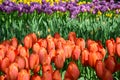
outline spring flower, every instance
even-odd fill
[[[111,13],[106,13],[106,16],[110,18],[114,15]]]
[[[101,16],[102,14],[101,10],[100,12],[99,10],[97,13],[98,16]]]

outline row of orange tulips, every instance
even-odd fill
[[[31,80],[62,80],[61,75],[59,70],[63,68],[64,64],[66,59],[71,58],[75,61],[80,60],[83,65],[86,66],[90,66],[95,69],[97,75],[100,79],[105,80],[113,80],[112,73],[116,72],[116,71],[120,70],[120,65],[116,60],[115,55],[120,56],[119,45],[120,41],[120,37],[116,38],[116,42],[112,39],[106,41],[106,45],[109,55],[109,57],[105,59],[104,63],[102,60],[105,58],[106,52],[105,48],[102,45],[100,41],[94,41],[90,39],[89,39],[85,42],[86,41],[82,38],[77,38],[75,32],[70,32],[68,36],[68,40],[66,40],[63,38],[57,33],[56,32],[53,38],[51,35],[48,35],[46,39],[44,38],[37,38],[37,36],[33,33],[26,35],[23,41],[24,47],[22,44],[18,44],[18,42],[16,38],[13,38],[10,40],[3,41],[0,45],[0,71],[1,71],[5,74],[1,76],[0,75],[0,80]],[[64,77],[65,80],[76,80],[79,78],[80,74],[80,70],[79,70],[77,65],[73,61],[69,63],[69,64]],[[55,71],[52,67],[51,63],[54,63],[56,68]],[[42,76],[38,75],[38,73],[42,68]],[[31,69],[34,73],[34,75],[29,74]]]

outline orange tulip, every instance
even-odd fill
[[[99,59],[96,63],[95,67],[96,75],[100,78],[102,79],[104,75],[105,70],[105,66],[103,62],[100,60]]]
[[[56,50],[53,49],[49,52],[48,52],[51,59],[53,61],[56,55]]]
[[[73,62],[70,62],[67,69],[65,74],[65,78],[69,78],[73,80],[77,80],[80,75],[80,72],[77,65]]]
[[[18,45],[18,42],[17,37],[16,39],[15,37],[11,39],[11,45],[16,49]]]
[[[30,48],[32,48],[32,38],[31,37],[27,35],[27,37],[26,35],[23,42],[25,47],[29,49]]]
[[[116,46],[116,52],[119,57],[120,57],[120,43],[117,43]]]
[[[33,44],[37,42],[37,37],[35,33],[31,33],[27,35],[30,36],[32,40],[32,44]]]
[[[78,38],[76,41],[76,45],[79,46],[81,51],[84,50],[85,46],[85,40],[82,38]]]
[[[12,80],[16,80],[18,76],[18,65],[15,63],[13,63],[9,66],[8,71],[9,79]]]
[[[38,52],[39,56],[39,60],[40,64],[43,64],[44,62],[45,57],[48,55],[47,52],[47,51],[44,47],[40,47],[39,54]]]
[[[21,72],[18,73],[18,79],[16,80],[30,80],[30,74],[27,70],[23,69],[19,71]]]
[[[42,80],[40,76],[36,74],[32,76],[31,79],[32,80]]]
[[[70,58],[72,54],[73,49],[71,45],[69,44],[63,44],[64,53],[66,58]]]
[[[75,46],[72,53],[72,59],[74,60],[78,60],[80,57],[81,50],[80,50],[79,46]]]
[[[47,46],[47,40],[45,39],[40,39],[36,42],[41,46],[39,47],[44,47],[46,50]]]
[[[54,38],[59,39],[61,37],[59,33],[57,31],[54,35]]]
[[[55,66],[59,69],[60,69],[64,66],[65,58],[64,50],[63,49],[59,49],[57,50],[56,51],[56,55],[54,60]]]
[[[0,56],[2,60],[4,58],[6,54],[4,49],[0,49]]]
[[[16,56],[14,51],[10,49],[9,48],[6,54],[6,57],[8,57],[11,63],[14,61]]]
[[[106,43],[106,45],[108,52],[110,56],[114,56],[115,52],[115,44],[114,40],[107,40]]]
[[[88,58],[89,52],[86,48],[82,51],[81,56],[81,61],[84,66],[86,66],[88,63]]]
[[[49,72],[53,73],[52,65],[45,65],[43,66],[42,67],[42,72],[43,74],[48,71],[51,71]]]
[[[40,64],[44,65],[48,65],[51,64],[51,58],[48,54],[43,58],[43,62]]]
[[[37,66],[39,65],[39,55],[35,53],[32,53],[29,58],[29,63],[30,69],[34,69],[38,67]]]
[[[75,43],[76,39],[76,33],[74,32],[70,32],[68,35],[68,39],[73,42]]]
[[[25,57],[19,56],[17,56],[15,60],[15,61],[18,65],[18,67],[20,70],[25,68],[26,64],[26,62],[24,58]]]
[[[104,73],[104,77],[103,75],[102,80],[113,80],[112,73],[108,70],[106,69]]]
[[[20,56],[27,57],[28,59],[29,55],[29,50],[24,47],[21,47],[19,51]]]
[[[37,43],[33,44],[33,45],[32,49],[34,53],[39,53],[40,47],[38,43]]]
[[[48,35],[46,41],[47,39],[47,44],[48,44],[47,48],[48,52],[53,49],[55,49],[55,44],[53,40],[53,37],[50,35]]]
[[[90,52],[97,52],[98,50],[98,43],[94,42],[92,42],[89,46],[88,48]]]
[[[52,77],[52,73],[50,71],[46,71],[48,72],[43,73],[42,80],[53,80]]]
[[[59,71],[60,70],[56,70],[54,71],[52,76],[53,80],[62,80],[61,75]]]
[[[120,43],[120,37],[117,37],[116,40],[116,44]]]
[[[115,70],[116,62],[114,57],[109,56],[106,60],[105,58],[105,66],[111,73],[115,72]]]
[[[1,70],[5,73],[7,73],[8,66],[10,65],[10,61],[9,58],[6,57],[2,60],[1,65]]]
[[[95,53],[97,52],[91,53],[91,51],[88,57],[88,60],[89,64],[91,67],[95,67],[96,61],[99,59],[97,54]]]

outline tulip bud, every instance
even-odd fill
[[[99,59],[96,63],[95,68],[96,73],[99,78],[103,78],[104,73],[105,71],[105,67],[104,63],[100,60]]]
[[[27,70],[23,69],[19,71],[21,72],[18,73],[18,79],[16,80],[30,80],[30,74]]]
[[[67,69],[65,74],[65,78],[69,78],[73,80],[77,80],[80,75],[80,72],[77,66],[74,62],[70,62]]]
[[[62,80],[61,75],[59,71],[60,70],[55,70],[53,73],[53,77],[52,75],[53,80]]]
[[[8,71],[9,79],[12,80],[17,80],[18,74],[18,65],[15,63],[13,63],[9,66]]]
[[[75,46],[72,53],[72,59],[74,60],[78,60],[80,57],[81,50],[80,49],[78,46]]]
[[[32,80],[42,80],[40,76],[36,74],[32,76],[31,79]]]

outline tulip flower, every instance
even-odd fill
[[[68,35],[68,39],[73,42],[75,43],[76,39],[76,33],[74,32],[70,32]]]
[[[0,80],[5,80],[7,78],[3,75],[1,75],[0,78]]]
[[[19,51],[20,56],[27,57],[28,59],[29,55],[29,50],[24,47],[21,47]]]
[[[32,76],[31,79],[32,80],[42,80],[40,76],[36,74]]]
[[[45,39],[40,39],[36,42],[41,46],[39,47],[44,47],[46,50],[47,46],[47,40]]]
[[[106,69],[104,73],[104,77],[103,75],[102,80],[113,80],[112,73],[108,70]]]
[[[30,69],[34,69],[38,67],[37,66],[39,65],[39,55],[35,53],[32,53],[29,58],[29,63]]]
[[[43,73],[42,80],[53,80],[52,77],[52,73],[50,71],[46,71],[48,72]]]
[[[86,48],[82,51],[81,56],[81,61],[84,66],[86,66],[88,64],[88,60],[89,52]]]
[[[59,70],[55,70],[52,75],[53,80],[62,80],[61,74],[60,74]]]
[[[85,47],[85,40],[83,38],[79,38],[75,40],[77,41],[75,42],[78,47],[79,45],[81,52]]]
[[[32,38],[31,37],[27,35],[27,37],[26,35],[23,41],[25,47],[29,49],[32,47]]]
[[[55,49],[55,44],[53,40],[53,37],[50,35],[48,35],[46,41],[47,39],[47,44],[48,44],[47,48],[48,52],[53,49]]]
[[[80,50],[79,46],[75,46],[72,53],[72,59],[74,60],[78,60],[80,57],[81,50]]]
[[[45,57],[48,55],[47,51],[44,47],[40,47],[39,54],[38,52],[39,56],[39,60],[40,64],[43,64],[44,62]]]
[[[48,71],[51,71],[49,72],[53,73],[53,70],[52,65],[43,65],[42,68],[42,72],[43,74]]]
[[[72,80],[77,80],[80,75],[80,72],[77,66],[74,62],[70,62],[66,71],[65,75],[65,79],[68,78],[70,78]]]
[[[13,63],[9,66],[8,71],[8,75],[10,80],[17,80],[18,74],[18,65],[15,63]]]
[[[40,49],[40,47],[38,43],[37,43],[33,44],[33,45],[32,49],[34,53],[38,53]]]
[[[14,61],[16,56],[14,50],[8,49],[7,54],[6,52],[6,57],[8,57],[11,63]]]
[[[99,59],[97,54],[95,53],[97,52],[91,53],[90,51],[88,58],[88,62],[91,67],[95,67],[96,61]]]
[[[16,80],[30,80],[30,73],[25,69],[24,69],[20,70],[20,72],[18,74],[18,79]]]
[[[105,66],[111,73],[115,72],[116,62],[115,58],[110,56],[106,59],[105,59],[104,63],[105,61]]]
[[[56,68],[60,69],[63,68],[65,60],[65,54],[63,49],[59,49],[56,51],[56,55],[54,61]]]
[[[11,44],[16,50],[18,43],[17,37],[16,39],[15,37],[11,39]]]
[[[32,44],[33,44],[37,42],[37,37],[35,33],[31,33],[27,35],[30,36],[32,40]]]
[[[19,70],[24,69],[26,65],[26,63],[25,58],[21,56],[17,56],[15,60],[15,61],[18,65]]]
[[[10,65],[10,61],[9,58],[6,57],[2,60],[1,65],[1,70],[5,73],[7,73],[8,67]]]
[[[54,38],[59,39],[61,37],[59,33],[57,31],[54,35]]]
[[[105,65],[104,64],[101,60],[97,60],[95,67],[96,75],[100,78],[102,79],[104,75],[105,69]]]
[[[116,52],[119,57],[120,57],[120,43],[117,43],[116,46]]]
[[[115,43],[113,39],[108,40],[106,41],[106,45],[109,55],[114,56],[115,52]]]

